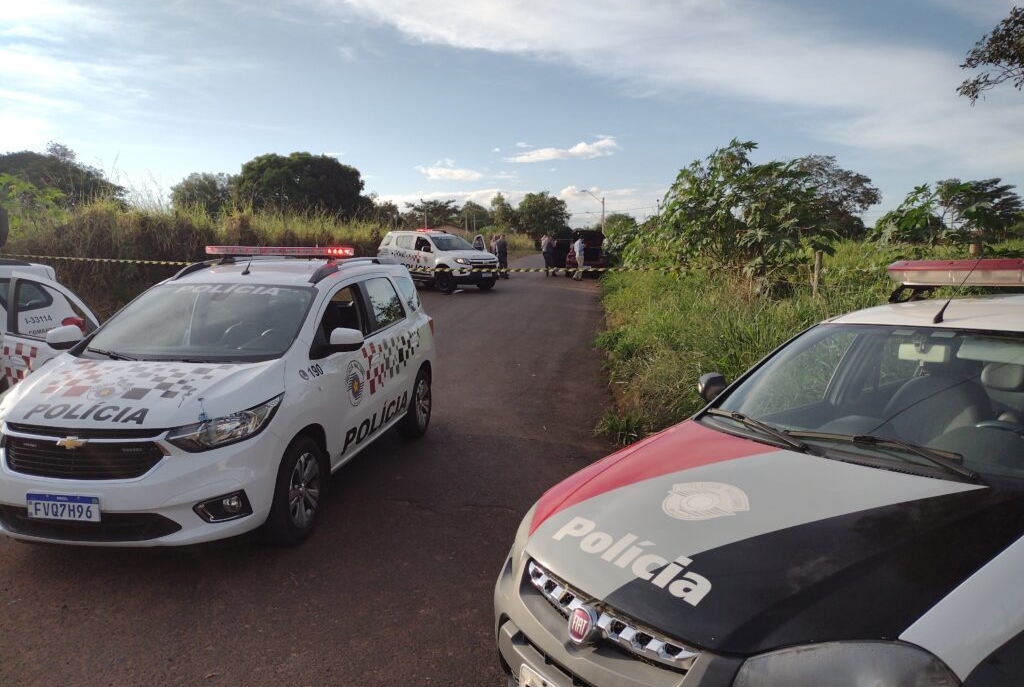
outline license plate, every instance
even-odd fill
[[[26,497],[27,515],[31,518],[57,520],[100,522],[100,509],[98,497],[36,493],[28,493]]]
[[[554,684],[546,679],[539,673],[526,664],[522,664],[520,669],[519,682],[520,687],[554,687]]]
[[[489,278],[493,275],[492,274],[491,272],[482,272],[480,275],[481,278]]]

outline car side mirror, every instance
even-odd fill
[[[728,385],[723,375],[717,372],[711,372],[701,375],[698,380],[697,387],[698,394],[708,403],[712,401],[725,390]]]
[[[56,350],[66,350],[71,348],[83,338],[83,333],[81,328],[75,324],[70,324],[51,329],[46,333],[45,338],[46,343],[52,348]]]
[[[423,252],[428,253],[432,253],[432,249],[429,245],[425,245],[420,249],[422,253]]]
[[[359,350],[362,346],[364,342],[364,338],[362,332],[355,329],[338,327],[332,330],[330,336],[329,344],[331,352],[349,352]]]

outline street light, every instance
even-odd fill
[[[600,197],[596,195],[589,190],[584,188],[585,189],[580,189],[580,191],[587,194],[600,201],[602,209],[601,212],[601,230],[603,234],[605,227],[605,198],[602,196]]]

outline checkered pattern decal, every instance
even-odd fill
[[[83,397],[92,400],[112,400],[173,399],[182,401],[200,390],[207,382],[221,376],[219,372],[235,368],[235,364],[215,364],[200,366],[184,366],[180,363],[134,362],[117,363],[116,368],[104,361],[78,361],[55,375],[40,392],[44,394],[65,398]]]
[[[39,354],[39,349],[35,346],[18,342],[14,347],[8,345],[4,345],[2,351],[5,364],[3,366],[3,374],[9,379],[11,383],[16,383],[21,381],[33,370],[33,362]],[[14,368],[9,362],[13,357],[17,357],[22,359],[25,363],[25,367],[21,369]]]
[[[420,338],[418,330],[391,337],[380,342],[372,342],[361,349],[367,371],[367,380],[369,384],[369,391],[371,395],[384,388],[386,380],[393,377],[409,364],[420,344]]]

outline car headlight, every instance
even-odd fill
[[[793,647],[752,657],[742,664],[733,687],[819,687],[824,684],[845,685],[884,685],[888,687],[951,687],[960,685],[960,681],[938,658],[915,646],[899,643],[880,641],[834,642]]]
[[[454,259],[456,263],[464,265],[468,265],[472,263],[469,259],[459,257],[461,258],[456,258]]]
[[[251,408],[225,416],[169,430],[167,441],[182,449],[191,452],[201,452],[244,440],[257,434],[264,429],[274,415],[281,402],[283,393],[271,399]]]

